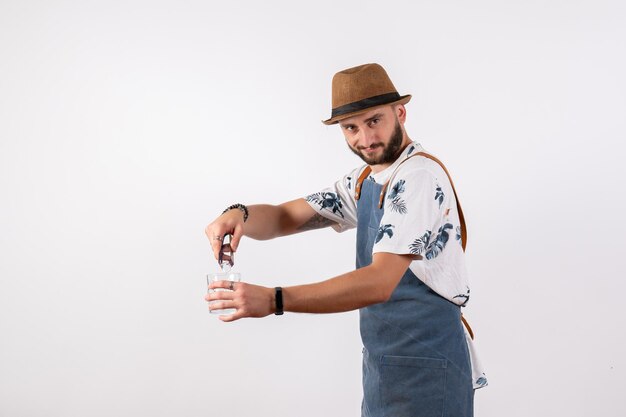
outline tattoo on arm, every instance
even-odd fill
[[[327,227],[332,225],[336,223],[336,222],[324,217],[318,213],[316,213],[308,220],[297,228],[298,231],[305,231],[318,229]]]

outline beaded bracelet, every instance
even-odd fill
[[[242,211],[243,213],[243,219],[245,223],[247,219],[249,214],[248,209],[245,205],[238,203],[230,206],[225,209],[222,213],[223,214],[232,209],[238,209]]]

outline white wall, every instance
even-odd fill
[[[306,5],[291,1],[238,2],[180,1],[1,1],[0,10],[0,416],[248,416],[356,416],[360,407],[360,345],[357,313],[321,316],[295,314],[224,324],[206,311],[204,274],[216,269],[202,229],[230,203],[281,202],[319,190],[361,162],[347,150],[339,130],[319,123],[330,115],[330,80],[335,71],[368,62],[384,64],[401,94],[410,93],[408,133],[445,161],[454,178],[468,219],[472,301],[465,313],[474,326],[491,385],[476,394],[476,416],[624,416],[626,409],[621,398],[626,382],[624,293],[624,151],[626,102],[625,3],[616,1],[315,1]],[[323,230],[270,242],[244,241],[236,258],[245,280],[270,286],[318,281],[352,269],[355,234]]]

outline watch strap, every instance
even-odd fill
[[[282,287],[275,287],[275,315],[283,315],[284,313],[283,308],[283,304]]]

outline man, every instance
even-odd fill
[[[409,138],[405,130],[406,112],[405,105],[412,95],[399,95],[384,69],[379,64],[366,64],[339,72],[332,79],[332,115],[324,124],[339,124],[349,148],[367,164],[352,171],[333,186],[315,194],[278,205],[232,205],[205,229],[217,259],[224,234],[233,234],[232,246],[235,251],[242,236],[258,239],[269,239],[308,230],[331,226],[338,232],[357,227],[357,269],[323,282],[284,288],[268,288],[245,283],[216,282],[209,288],[231,288],[232,292],[214,292],[206,296],[207,301],[220,300],[209,308],[236,308],[235,314],[219,317],[225,322],[247,317],[260,317],[284,312],[330,313],[360,309],[360,326],[363,343],[363,416],[441,416],[460,417],[473,415],[473,389],[486,384],[486,378],[476,369],[472,375],[471,340],[462,324],[460,309],[470,299],[463,253],[466,240],[464,220],[453,185],[443,165]]]

